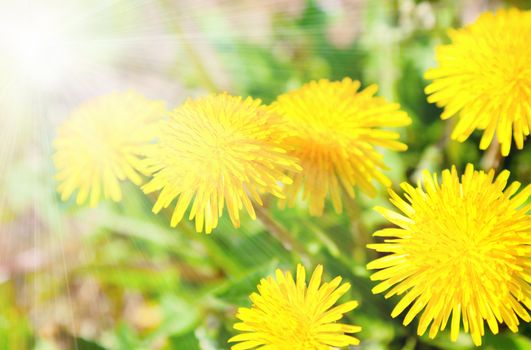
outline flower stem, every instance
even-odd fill
[[[196,232],[190,221],[183,220],[179,225],[180,230],[188,237],[193,240],[198,241],[205,249],[208,253],[208,255],[219,267],[220,265],[227,275],[236,276],[240,275],[244,272],[242,266],[232,258],[230,254],[226,254],[223,248],[219,246],[212,235]]]
[[[176,36],[189,59],[189,61],[195,68],[199,79],[204,87],[211,92],[220,92],[214,81],[211,77],[200,55],[196,51],[194,47],[190,42],[183,31],[182,28],[177,20],[167,21],[170,28]],[[160,5],[166,13],[170,13],[175,12],[175,9],[168,0],[159,0]]]
[[[500,144],[497,142],[493,141],[485,152],[481,161],[481,167],[486,170],[494,169],[496,170],[502,165],[504,157],[501,155]]]
[[[215,262],[218,266],[222,267],[223,271],[226,275],[236,276],[242,274],[244,270],[241,264],[232,257],[232,255],[226,253],[223,248],[218,245],[215,239],[212,235],[208,235],[204,233],[200,233],[196,232],[193,224],[187,220],[182,220],[176,229],[183,233],[185,235],[191,240],[200,244],[207,254],[210,259]],[[171,220],[172,212],[169,208],[162,209],[160,214],[164,217],[167,225],[169,226]],[[151,194],[145,196],[145,200],[147,200],[151,208],[156,199],[155,195]]]
[[[362,220],[362,212],[360,207],[357,201],[353,198],[345,194],[344,198],[345,208],[350,221],[350,227],[354,240],[354,248],[353,257],[356,262],[361,264],[365,264],[367,260],[367,254],[366,245],[372,242],[372,236],[368,232]]]
[[[297,239],[292,236],[289,230],[284,227],[275,219],[271,216],[267,209],[259,205],[258,204],[255,208],[257,219],[259,219],[268,231],[282,244],[285,249],[290,251],[292,250],[296,252],[304,261],[309,261],[309,255],[304,245],[300,244]]]

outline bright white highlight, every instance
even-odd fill
[[[45,6],[39,6],[20,3],[14,1],[9,4],[0,4],[0,50],[1,54],[0,63],[0,72],[7,74],[11,80],[15,80],[38,90],[54,88],[58,86],[68,74],[72,72],[80,53],[76,51],[73,33],[68,24],[68,19],[62,9]]]

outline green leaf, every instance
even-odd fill
[[[111,266],[102,266],[90,268],[86,271],[108,285],[112,285],[123,288],[134,289],[146,292],[151,292],[168,291],[177,287],[179,283],[179,276],[178,271],[174,268],[157,268],[159,269],[115,265]]]
[[[487,333],[484,338],[484,349],[487,350],[507,349],[522,350],[526,350],[531,349],[531,341],[528,337],[518,334],[514,334],[508,332],[496,335]]]
[[[122,350],[139,349],[143,348],[142,343],[138,336],[131,327],[124,323],[121,323],[117,328],[115,332],[114,339],[114,344],[113,349],[118,350]]]
[[[239,306],[248,306],[250,302],[249,299],[249,295],[257,289],[257,284],[261,281],[259,280],[272,274],[277,265],[277,261],[272,261],[271,263],[249,271],[244,277],[229,280],[218,289],[213,292],[215,296],[227,303]]]
[[[194,304],[186,300],[175,295],[168,294],[161,297],[161,308],[163,311],[163,321],[156,331],[149,335],[146,339],[147,342],[152,343],[161,339],[165,339],[171,336],[180,336],[194,330],[199,320],[200,306],[198,302]]]
[[[107,349],[98,344],[94,342],[81,338],[76,338],[75,341],[75,349],[78,350],[105,350]]]
[[[169,338],[169,345],[168,349],[176,349],[197,350],[201,350],[199,342],[193,331],[179,336],[173,336]]]

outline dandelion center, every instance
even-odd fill
[[[497,273],[491,278],[498,279],[500,273],[504,272],[505,259],[496,258],[496,251],[501,252],[505,246],[504,242],[489,240],[492,236],[492,224],[496,222],[496,217],[487,217],[481,214],[486,212],[493,216],[487,208],[481,208],[481,204],[474,212],[469,210],[474,204],[464,198],[457,198],[449,210],[441,213],[436,220],[447,224],[434,224],[433,219],[428,216],[432,213],[413,206],[417,213],[415,220],[417,224],[415,240],[404,244],[404,251],[410,255],[412,264],[421,269],[432,269],[439,266],[455,272],[453,278],[449,280],[457,292],[464,285],[466,290],[473,289],[475,284],[489,277],[489,269],[493,269]],[[430,252],[431,258],[425,259],[426,250]],[[431,234],[422,234],[427,232]]]
[[[272,307],[271,312],[277,315],[278,319],[284,320],[282,324],[278,323],[272,323],[266,326],[267,332],[267,336],[272,339],[277,338],[276,342],[280,348],[288,350],[284,344],[290,344],[293,340],[297,340],[297,345],[296,349],[313,349],[317,347],[318,343],[315,339],[312,329],[312,326],[315,322],[299,308],[291,306],[287,303],[281,303],[275,307]]]

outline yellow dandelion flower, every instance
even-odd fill
[[[57,170],[58,190],[63,200],[67,200],[78,189],[76,203],[82,204],[89,200],[90,206],[96,206],[102,195],[106,199],[120,201],[122,197],[120,181],[127,179],[138,185],[142,182],[141,174],[147,175],[147,169],[141,162],[143,147],[154,139],[157,123],[165,114],[165,103],[161,101],[152,101],[133,91],[127,91],[98,97],[83,104],[58,128],[58,135],[54,142],[55,151],[53,158]]]
[[[426,171],[422,175],[424,186],[419,183],[416,188],[406,183],[402,184],[405,200],[390,190],[390,201],[401,213],[380,207],[376,208],[382,215],[400,228],[386,228],[376,232],[373,236],[386,237],[385,243],[370,244],[369,248],[389,254],[368,264],[368,269],[381,269],[371,276],[371,280],[382,281],[373,289],[373,293],[380,293],[389,289],[385,297],[404,294],[390,315],[394,318],[410,306],[403,324],[407,325],[421,312],[417,333],[422,336],[430,326],[429,337],[434,338],[440,330],[444,330],[451,316],[450,332],[453,342],[457,338],[462,320],[464,331],[471,334],[474,343],[479,346],[484,332],[484,320],[495,335],[499,329],[498,323],[504,323],[514,332],[518,331],[519,317],[527,322],[531,321],[527,310],[531,305],[530,271],[531,241],[531,220],[528,214],[531,204],[525,204],[531,193],[531,184],[517,194],[521,183],[515,182],[506,187],[510,171],[504,170],[494,180],[494,171],[476,171],[469,163],[460,181],[455,168],[443,171],[441,184],[436,174],[432,176]]]
[[[354,186],[357,185],[369,195],[374,195],[376,190],[372,183],[373,178],[387,186],[391,185],[389,179],[380,172],[386,168],[381,155],[377,150],[377,146],[399,151],[407,150],[406,145],[398,141],[399,134],[382,128],[408,125],[411,121],[405,112],[401,111],[398,104],[387,102],[384,98],[373,96],[377,91],[377,85],[372,85],[359,92],[360,82],[346,78],[341,81],[331,82],[327,80],[313,81],[296,90],[279,96],[272,108],[281,114],[295,133],[286,140],[286,146],[292,154],[300,159],[304,172],[288,174],[293,178],[293,185],[286,188],[287,205],[293,206],[299,190],[303,189],[303,199],[309,203],[309,210],[312,215],[321,215],[326,197],[329,192],[334,207],[337,213],[342,211],[341,194],[341,186],[350,197],[354,197]]]
[[[361,327],[339,323],[344,314],[356,308],[358,304],[356,301],[349,301],[343,304],[333,307],[336,303],[350,288],[350,283],[341,284],[342,278],[338,276],[330,282],[321,284],[323,269],[322,265],[317,266],[311,277],[308,286],[306,282],[306,273],[303,265],[298,265],[295,281],[290,272],[275,271],[276,281],[271,277],[262,280],[258,286],[258,293],[251,294],[250,298],[253,304],[251,308],[240,308],[236,316],[241,322],[235,324],[234,328],[242,333],[233,337],[228,341],[239,343],[232,346],[232,350],[260,349],[277,350],[327,350],[359,344],[359,340],[348,334],[360,332]]]
[[[231,220],[237,228],[240,222],[239,213],[243,206],[254,220],[255,214],[250,197],[259,205],[262,205],[261,192],[268,192],[278,197],[283,197],[281,182],[290,183],[290,179],[283,174],[287,170],[294,171],[301,170],[295,159],[287,155],[282,146],[286,134],[279,122],[279,117],[261,104],[260,100],[250,98],[244,99],[226,94],[219,94],[188,101],[173,111],[170,119],[161,130],[158,143],[147,152],[147,162],[150,169],[154,174],[153,179],[143,187],[146,193],[161,191],[153,209],[155,213],[168,206],[178,198],[171,220],[171,225],[175,226],[181,221],[188,206],[193,201],[189,216],[190,221],[195,218],[196,231],[210,233],[217,225],[225,204]]]
[[[531,36],[531,11],[521,11],[516,9],[500,10],[494,14],[485,12],[472,24],[461,29],[448,31],[452,43],[438,47],[436,53],[438,67],[427,71],[424,77],[433,81],[426,89],[426,93],[430,95],[427,100],[445,109],[440,118],[447,119],[457,114],[459,118],[451,137],[460,142],[465,141],[475,129],[484,130],[479,149],[486,149],[491,143],[495,133],[503,156],[509,155],[513,136],[517,149],[523,149],[524,139],[531,131],[531,66],[529,61],[531,56],[531,46],[528,41]]]

